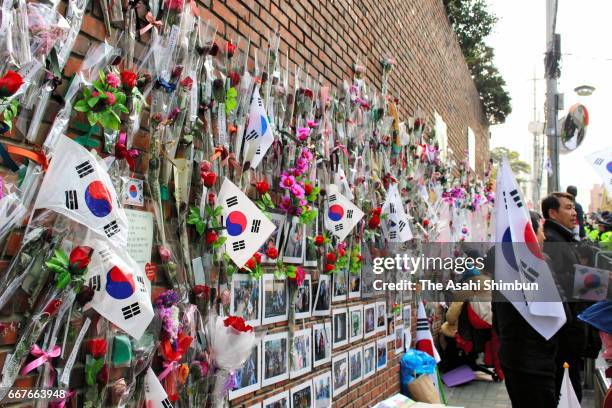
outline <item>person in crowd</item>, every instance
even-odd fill
[[[558,334],[547,340],[541,336],[499,292],[493,292],[493,327],[499,338],[499,357],[505,379],[505,383],[513,408],[533,407],[546,408],[557,408],[556,381],[556,364],[555,360],[558,347]],[[534,211],[530,211],[531,223],[537,238],[538,243],[542,248],[545,238],[542,223],[542,217]],[[492,274],[495,268],[495,246],[488,252],[485,262],[485,269]]]
[[[585,238],[584,217],[584,212],[582,206],[576,201],[577,197],[577,189],[574,185],[567,186],[566,192],[572,196],[573,196],[573,200],[575,204],[575,209],[578,223],[577,224],[579,240]]]
[[[556,392],[558,397],[564,373],[563,365],[566,361],[569,365],[569,375],[578,400],[582,399],[582,390],[580,373],[583,366],[583,357],[595,358],[601,345],[596,337],[589,335],[589,328],[577,318],[578,314],[588,307],[590,303],[577,301],[573,298],[573,284],[576,264],[581,264],[577,242],[572,231],[578,221],[575,206],[574,196],[568,193],[556,192],[548,196],[542,200],[542,212],[545,219],[544,228],[545,241],[544,246],[544,252],[550,259],[551,270],[562,291],[561,296],[567,303],[569,315],[566,323],[557,334],[559,338],[559,347],[555,364],[556,372]]]

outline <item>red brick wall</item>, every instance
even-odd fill
[[[390,74],[389,91],[400,98],[400,117],[412,116],[418,108],[425,112],[433,126],[433,110],[437,111],[448,124],[449,144],[454,151],[456,160],[461,160],[467,147],[467,126],[471,127],[476,134],[477,154],[477,168],[481,173],[488,158],[489,143],[488,130],[478,95],[449,23],[441,0],[334,0],[309,1],[269,0],[198,0],[203,19],[209,19],[217,25],[219,36],[236,40],[240,37],[251,39],[251,47],[265,49],[270,32],[279,29],[281,36],[280,49],[284,56],[288,51],[291,63],[301,66],[315,76],[319,76],[322,83],[336,87],[352,74],[351,66],[357,58],[366,65],[368,86],[380,87],[381,78],[380,55],[387,54],[397,58],[397,65]],[[389,353],[391,358],[386,369],[342,394],[336,402],[339,407],[366,407],[399,391],[399,365],[394,353]],[[94,9],[86,15],[81,33],[63,74],[68,77],[79,69],[82,59],[92,44],[104,39],[105,33],[98,2],[94,2]],[[18,337],[9,322],[19,321],[20,300],[16,300],[0,312],[0,320],[7,326],[0,334],[0,364]],[[315,375],[311,373],[296,380],[279,383],[237,400],[232,405],[243,403],[247,406],[300,383]],[[0,264],[0,274],[7,266],[11,256],[15,254],[21,240],[21,234],[14,233],[9,239]],[[142,134],[134,140],[135,147],[145,150],[148,145],[147,137]],[[50,123],[60,106],[55,102],[51,102],[46,117]],[[33,377],[19,379],[17,386],[31,385]],[[147,160],[146,154],[141,154],[138,160],[140,171]],[[56,92],[61,95],[68,84],[65,80]],[[47,132],[48,126],[42,125],[40,135],[42,139]],[[317,374],[330,369],[328,365],[317,368]]]

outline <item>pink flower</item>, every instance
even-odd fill
[[[310,162],[313,160],[314,156],[312,152],[309,149],[305,148],[303,148],[301,153],[301,157],[307,161]]]
[[[309,128],[301,127],[297,130],[298,135],[298,139],[301,141],[305,141],[307,139],[310,132],[310,130]]]
[[[290,189],[295,183],[295,179],[293,175],[289,175],[288,173],[283,173],[281,176],[280,187],[284,189]]]
[[[279,208],[283,210],[284,211],[288,211],[291,206],[291,200],[289,196],[283,196],[279,204]]]
[[[314,128],[318,126],[318,122],[310,120],[307,123],[308,127],[310,128]]]
[[[116,97],[115,96],[112,92],[106,91],[105,93],[107,97],[107,101],[108,105],[114,105],[116,101]]]
[[[290,191],[295,197],[299,199],[304,198],[305,194],[304,188],[299,184],[298,185],[297,183],[292,186],[291,185]]]
[[[114,88],[119,87],[121,82],[119,77],[116,75],[112,73],[110,73],[106,75],[106,81],[109,86],[114,87]]]
[[[306,275],[304,270],[302,267],[298,266],[296,269],[296,274],[295,279],[297,286],[301,287],[303,284],[305,279],[305,275]]]
[[[229,306],[230,302],[230,292],[228,289],[224,289],[221,294],[221,303],[225,306]]]
[[[203,160],[200,164],[200,171],[203,172],[210,172],[212,168],[212,166],[210,162],[206,160]]]
[[[92,93],[92,97],[94,98],[99,96],[101,94],[97,91],[93,91]]]
[[[163,246],[160,246],[159,249],[159,255],[162,261],[162,262],[166,262],[170,261],[171,257],[171,253],[170,250]]]
[[[184,3],[184,0],[167,0],[165,3],[166,8],[173,11],[181,11],[183,7]]]
[[[304,206],[307,205],[307,200],[303,198],[299,199],[299,202],[300,206]]]
[[[300,173],[304,173],[307,169],[309,165],[309,161],[302,157],[301,157],[296,160],[296,167],[299,171]]]

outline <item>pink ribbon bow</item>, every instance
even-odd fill
[[[122,159],[126,160],[131,171],[134,172],[135,168],[135,159],[139,154],[138,150],[134,149],[127,149],[126,145],[121,143],[117,143],[115,147],[115,156],[117,160],[122,160]]]
[[[30,352],[33,356],[38,358],[28,364],[22,369],[20,374],[24,376],[38,367],[44,364],[48,364],[51,372],[49,386],[53,385],[55,375],[54,374],[54,369],[52,365],[50,360],[57,357],[61,354],[61,347],[57,345],[53,347],[49,352],[45,351],[38,346],[39,345],[34,344],[31,349]]]
[[[168,362],[164,361],[163,363],[164,371],[158,375],[158,379],[161,381],[167,377],[171,372],[179,367],[179,363],[176,361]]]
[[[146,21],[150,24],[144,27],[139,31],[140,35],[142,35],[152,28],[157,26],[158,30],[162,25],[162,21],[156,20],[155,19],[153,15],[149,10],[145,16]]]
[[[74,390],[70,390],[66,392],[65,396],[58,401],[51,402],[49,405],[50,408],[66,408],[67,404],[71,407],[73,406],[71,401],[74,396],[76,395],[76,391]]]
[[[348,159],[349,155],[348,150],[346,146],[342,144],[336,144],[336,145],[332,150],[332,152],[336,152],[337,150],[341,150]]]

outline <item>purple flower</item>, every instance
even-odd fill
[[[283,196],[278,206],[280,209],[286,212],[288,212],[291,206],[291,200],[289,196]]]
[[[318,122],[310,120],[308,121],[307,122],[307,126],[310,128],[314,128],[318,126]]]
[[[298,127],[297,134],[298,138],[300,141],[304,141],[308,138],[310,131],[310,129],[306,127],[300,127],[299,129]]]
[[[307,148],[303,148],[301,154],[301,158],[305,159],[306,161],[310,162],[313,160],[314,156],[312,152],[308,149]]]
[[[290,191],[296,198],[300,199],[305,197],[305,193],[304,189],[301,185],[296,183],[292,187],[291,185]]]
[[[284,171],[282,175],[281,173],[280,187],[284,189],[290,189],[292,186],[296,184],[295,177]]]
[[[308,160],[302,157],[301,157],[297,159],[295,164],[296,166],[296,170],[301,174],[305,172],[308,168],[309,164]]]

